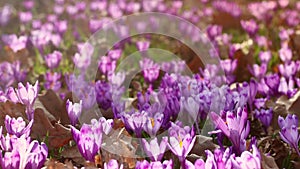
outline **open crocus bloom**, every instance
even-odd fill
[[[160,144],[158,144],[158,142],[157,138],[152,139],[149,143],[148,143],[146,139],[142,139],[142,142],[144,146],[144,149],[146,153],[150,158],[151,160],[156,161],[160,161],[163,157],[163,155],[167,147],[168,142],[168,138],[167,137],[163,137]]]
[[[27,138],[30,134],[30,130],[32,126],[33,122],[33,120],[32,119],[26,127],[26,124],[22,117],[18,117],[17,119],[13,118],[9,117],[11,116],[6,115],[5,120],[5,125],[6,129],[9,134],[14,135],[18,137],[22,137],[20,136],[25,135]]]
[[[170,142],[168,145],[168,146],[173,153],[177,156],[181,162],[185,162],[184,161],[186,157],[193,147],[196,139],[196,137],[194,137],[193,129],[189,129],[189,127],[183,127],[179,125],[173,123],[172,122],[171,127],[169,130]]]
[[[248,136],[250,128],[249,120],[248,122],[247,119],[247,112],[246,108],[238,108],[236,115],[235,114],[235,113],[230,111],[226,112],[226,123],[220,116],[213,112],[211,112],[211,118],[213,122],[216,126],[216,128],[220,129],[230,140],[232,142],[235,152],[236,150],[239,155],[245,149],[244,140]]]

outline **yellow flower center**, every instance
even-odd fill
[[[155,124],[155,122],[154,118],[150,118],[152,126],[153,128]]]

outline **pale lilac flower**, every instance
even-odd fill
[[[270,60],[272,56],[270,51],[261,51],[259,54],[259,56],[260,60],[264,63],[268,63]]]
[[[283,140],[290,145],[290,147],[294,148],[298,154],[299,155],[300,155],[298,147],[298,143],[300,138],[299,135],[297,127],[298,127],[298,118],[296,115],[288,114],[286,118],[284,119],[283,117],[279,116],[278,119],[278,124],[281,129],[281,130],[279,133],[282,139]]]
[[[281,77],[280,79],[280,83],[278,87],[278,92],[286,95],[289,97],[290,97],[294,94],[295,94],[297,90],[296,90],[294,86],[295,86],[294,79],[293,81],[292,77],[288,78],[288,81],[285,77]]]
[[[140,66],[141,70],[142,68],[143,75],[146,81],[149,81],[147,82],[151,83],[156,80],[159,76],[159,72],[160,68],[158,64],[157,64],[152,60],[148,58],[145,58],[139,62]]]
[[[82,70],[85,70],[91,63],[91,58],[94,51],[94,47],[91,44],[87,43],[85,44],[80,44],[77,46],[79,50],[79,53],[76,53],[73,58],[73,61],[76,67]]]
[[[114,60],[118,60],[120,58],[122,54],[122,50],[120,49],[113,49],[115,50],[110,50],[107,55],[109,57]]]
[[[118,161],[114,159],[111,159],[108,163],[104,163],[104,169],[123,169],[123,164],[119,165]]]
[[[0,64],[0,87],[4,90],[8,87],[12,85],[14,82],[15,81],[13,69],[12,65],[8,62],[3,62],[1,63]]]
[[[19,18],[22,23],[27,23],[32,20],[32,13],[28,11],[29,12],[20,12],[19,14]]]
[[[98,153],[101,147],[102,141],[102,133],[103,135],[102,125],[95,120],[93,119],[92,125],[84,124],[82,126],[79,132],[75,127],[71,126],[71,132],[79,150],[79,151],[84,158],[89,161],[93,162],[94,160],[95,155]]]
[[[11,116],[6,115],[5,118],[5,125],[6,129],[9,134],[14,135],[18,137],[22,137],[20,136],[25,135],[27,138],[30,134],[30,132],[33,122],[33,120],[30,121],[27,126],[23,118],[22,117],[14,118],[9,117]]]
[[[0,13],[0,25],[4,26],[9,22],[12,12],[12,7],[10,5],[6,4],[5,4],[1,10]]]
[[[149,158],[153,161],[161,161],[165,152],[167,148],[168,143],[168,139],[167,137],[163,137],[159,145],[157,138],[150,140],[150,142],[143,138],[142,141],[145,153],[146,153]]]
[[[267,71],[267,64],[264,63],[260,65],[256,64],[253,64],[251,69],[251,67],[249,67],[249,69],[250,73],[255,77],[258,79],[260,79],[264,77]]]
[[[58,51],[54,51],[54,52],[49,54],[45,56],[45,61],[47,66],[51,69],[57,68],[58,67],[60,62],[62,58],[62,53]]]
[[[137,44],[136,45],[139,51],[145,51],[149,48],[150,44],[150,42],[148,41],[139,41],[135,43]]]
[[[284,8],[288,6],[289,4],[289,0],[278,0],[278,2],[281,8]]]
[[[19,101],[19,100],[15,91],[13,87],[9,87],[6,92],[6,95],[7,99],[8,99],[14,103],[18,103]]]
[[[232,142],[234,149],[238,154],[245,150],[245,140],[247,137],[249,133],[250,128],[250,124],[247,120],[247,116],[248,114],[246,108],[240,108],[240,106],[237,110],[236,115],[234,112],[230,111],[226,112],[226,124],[225,122],[221,117],[214,112],[211,112],[211,118],[213,122],[216,126],[216,128],[220,129],[230,140]]]
[[[106,119],[103,117],[102,116],[99,120],[99,123],[101,123],[103,131],[106,135],[108,135],[112,129],[113,125],[113,119]]]
[[[297,63],[293,61],[289,62],[291,63],[285,62],[284,64],[280,64],[278,67],[280,74],[287,78],[292,77],[295,75],[299,68],[299,63]]]
[[[251,153],[248,151],[244,151],[241,155],[240,157],[235,157],[235,155],[234,154],[230,156],[230,158],[232,165],[233,168],[238,168],[245,169],[249,168],[260,169],[261,167],[261,156],[259,151],[255,145],[252,145],[252,149],[253,153]]]
[[[107,3],[109,2],[105,1],[92,1],[90,4],[90,9],[93,10],[97,10],[102,11],[106,9],[107,7]]]
[[[60,82],[61,74],[56,72],[52,73],[53,72],[47,72],[45,75],[45,82],[44,86],[46,89],[50,89],[54,91],[58,91],[61,87],[62,83]]]
[[[74,127],[78,121],[78,119],[82,112],[82,101],[81,99],[79,103],[74,103],[74,104],[69,100],[67,100],[66,105],[67,112],[71,123]]]
[[[26,48],[27,38],[28,40],[27,36],[19,36],[19,38],[14,34],[10,35],[4,35],[3,34],[2,39],[15,53],[25,48]]]
[[[287,62],[291,61],[292,57],[292,53],[291,49],[287,48],[282,48],[279,50],[279,54],[280,58],[283,62]]]
[[[116,3],[110,3],[108,8],[108,12],[112,18],[116,19],[117,18],[121,17],[123,14],[123,12],[122,11]]]

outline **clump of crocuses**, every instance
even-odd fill
[[[16,119],[6,116],[5,122],[5,126],[8,134],[4,135],[2,132],[3,129],[1,125],[0,130],[0,165],[2,168],[19,169],[29,168],[32,169],[37,169],[41,168],[44,164],[48,155],[48,149],[45,143],[40,143],[36,140],[32,140],[29,136],[33,120],[26,127],[25,121],[20,117]]]

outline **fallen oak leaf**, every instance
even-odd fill
[[[34,138],[44,138],[48,137],[49,143],[48,147],[49,149],[53,148],[57,148],[61,147],[66,144],[71,140],[72,140],[71,130],[58,123],[51,124],[51,123],[45,113],[41,108],[37,108],[35,111],[34,116],[34,122],[32,127],[31,136]]]

